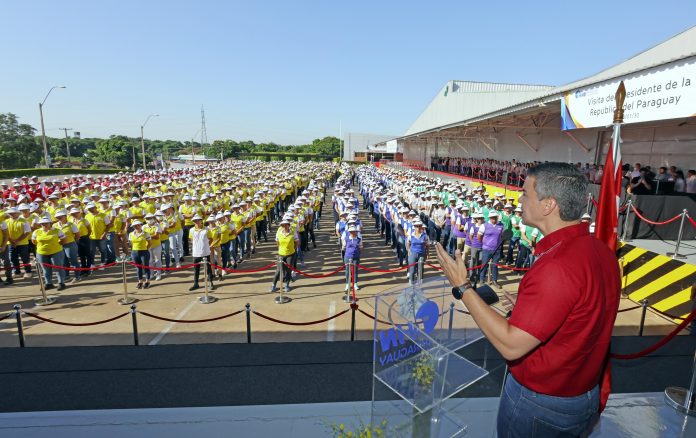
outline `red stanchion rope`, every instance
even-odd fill
[[[178,267],[153,267],[148,265],[144,265],[129,261],[128,260],[127,264],[137,267],[157,271],[173,271],[184,270],[198,265],[201,263],[193,263],[185,265]]]
[[[126,316],[131,312],[126,312],[118,315],[114,317],[103,320],[93,322],[85,323],[75,323],[59,321],[46,318],[34,313],[22,310],[22,313],[45,322],[59,325],[70,326],[89,326],[98,325],[114,321]]]
[[[33,265],[30,263],[24,263],[16,266],[11,266],[8,268],[6,269],[19,269],[25,267]]]
[[[593,204],[596,208],[599,208],[599,204],[598,203],[595,199],[591,197],[590,199]]]
[[[437,271],[442,271],[442,268],[438,266],[428,263],[425,264],[425,265],[434,269],[439,270]]]
[[[414,266],[418,263],[414,261],[414,263],[404,266],[398,268],[390,269],[382,269],[370,268],[360,264],[356,264],[357,267],[366,271],[370,272],[385,273],[389,273],[402,271],[408,269],[413,266]]]
[[[624,309],[618,310],[617,314],[618,313],[620,313],[634,310],[638,309],[642,307],[641,305],[638,305],[636,306]]]
[[[221,316],[204,319],[195,320],[175,319],[168,318],[155,315],[142,311],[137,312],[148,317],[160,320],[169,322],[182,323],[202,323],[216,321],[235,316],[245,311],[244,309],[238,311],[227,314]]]
[[[323,278],[328,277],[335,274],[344,269],[345,265],[343,265],[331,272],[324,274],[311,274],[301,271],[286,263],[282,263],[286,266],[294,272],[295,272],[303,276],[313,278]]]
[[[97,266],[93,268],[87,268],[69,267],[59,266],[47,263],[38,263],[46,267],[56,269],[60,269],[68,271],[95,271],[101,269],[108,268],[116,265],[118,263],[117,262],[111,263]]]
[[[7,314],[1,317],[0,316],[0,321],[2,321],[12,316],[13,314],[14,316],[14,312],[11,312]]]
[[[251,273],[263,271],[276,266],[275,262],[258,268],[242,269],[237,269],[225,268],[212,263],[211,262],[211,267],[215,269],[219,269],[231,273]]]
[[[690,217],[691,216],[687,214],[687,218],[691,224],[692,226],[696,227],[696,221]]]
[[[293,322],[280,320],[252,310],[252,313],[264,319],[277,323],[286,325],[299,326],[304,326],[318,324],[334,319],[346,313],[352,309],[348,308],[336,314],[326,318],[320,320],[305,322]]]
[[[651,225],[663,225],[668,224],[675,221],[681,217],[681,214],[677,215],[674,217],[665,221],[659,222],[657,222],[651,221],[642,216],[639,212],[635,207],[636,206],[632,206],[632,209],[636,215],[637,216],[642,220],[647,223]]]
[[[674,330],[655,344],[639,352],[628,354],[620,354],[612,353],[611,358],[622,360],[628,360],[643,357],[657,350],[665,345],[669,342],[693,320],[696,316],[696,309],[694,309]]]

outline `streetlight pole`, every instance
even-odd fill
[[[144,128],[147,123],[151,117],[156,117],[160,115],[158,114],[150,114],[146,119],[144,123],[141,126],[141,144],[142,154],[143,166],[143,170],[146,170],[146,158],[145,154],[144,137]]]
[[[59,129],[64,130],[65,134],[66,147],[67,153],[68,164],[71,168],[70,164],[71,158],[69,142],[68,133],[66,133],[70,130],[72,130],[72,128],[61,128]]]
[[[62,85],[60,86],[53,86],[48,92],[42,102],[39,103],[40,118],[42,134],[42,141],[44,152],[44,158],[46,167],[49,167],[49,156],[47,146],[45,133],[45,129],[43,115],[43,106],[48,97],[52,91],[56,88],[66,88],[66,86]]]

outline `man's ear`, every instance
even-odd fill
[[[550,215],[558,206],[558,205],[557,201],[553,198],[549,197],[550,198],[546,198],[543,202],[543,214],[546,216]]]

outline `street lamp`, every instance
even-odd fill
[[[49,157],[46,140],[44,123],[43,114],[43,106],[48,97],[52,91],[56,88],[67,88],[63,85],[58,86],[53,86],[48,92],[42,102],[39,103],[40,117],[42,133],[42,141],[44,152],[44,156],[46,167],[49,167]]]
[[[146,119],[144,123],[141,126],[141,144],[143,164],[143,170],[146,170],[146,160],[144,142],[144,128],[145,126],[148,122],[151,117],[157,117],[160,115],[158,114],[150,114]],[[134,162],[134,166],[135,168],[135,164]]]

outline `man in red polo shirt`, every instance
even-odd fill
[[[437,246],[438,257],[445,273],[453,286],[453,295],[459,296],[491,343],[508,362],[510,373],[507,377],[501,398],[497,426],[499,437],[561,436],[581,436],[589,433],[597,417],[599,402],[599,385],[608,351],[620,297],[620,275],[616,257],[604,243],[589,234],[588,225],[580,221],[586,203],[587,179],[575,166],[562,163],[543,163],[529,170],[519,202],[523,207],[523,222],[540,229],[545,236],[536,247],[536,261],[522,280],[512,316],[507,320],[488,306],[471,288],[460,252],[453,261],[441,246]]]

